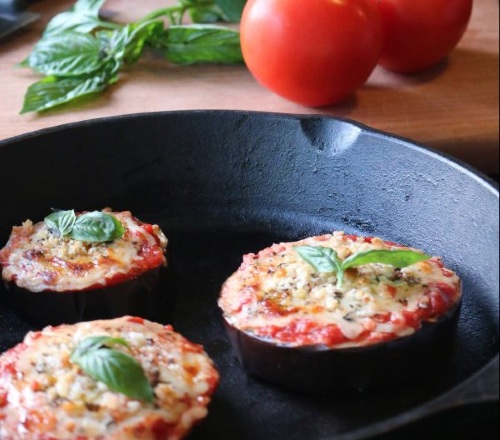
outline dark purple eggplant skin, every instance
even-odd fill
[[[40,327],[49,325],[70,324],[82,321],[101,319],[109,319],[132,314],[138,316],[149,317],[157,306],[156,297],[168,293],[159,291],[161,281],[165,276],[166,269],[160,266],[131,279],[109,286],[80,291],[46,291],[34,292],[20,287],[11,281],[4,281],[5,289],[0,289],[0,300],[22,319],[33,326]]]
[[[241,331],[223,319],[227,334],[236,356],[245,370],[252,376],[262,379],[266,382],[295,391],[317,394],[336,392],[367,392],[379,390],[444,370],[454,348],[455,335],[461,304],[461,300],[437,321],[424,323],[414,334],[389,341],[361,347],[333,348],[317,345],[295,347],[282,345],[258,338],[249,333]]]

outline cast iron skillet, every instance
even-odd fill
[[[471,169],[426,148],[346,120],[322,117],[228,111],[185,111],[122,116],[82,122],[23,135],[0,143],[0,180],[2,191],[0,223],[0,242],[3,247],[12,227],[27,218],[42,220],[51,207],[65,209],[129,209],[143,220],[159,223],[170,239],[168,254],[170,264],[158,304],[146,317],[173,324],[174,328],[205,347],[218,366],[222,379],[209,411],[209,417],[191,434],[194,439],[347,439],[352,440],[397,434],[408,425],[429,415],[435,431],[448,412],[456,407],[461,420],[472,414],[498,419],[498,326],[499,322],[498,239],[498,190],[488,179]],[[222,283],[238,266],[243,253],[256,251],[279,240],[293,240],[335,229],[380,237],[424,249],[430,253],[443,256],[445,262],[462,277],[464,296],[456,339],[448,341],[453,349],[448,363],[430,367],[425,378],[387,390],[363,394],[316,396],[285,391],[247,375],[234,357],[225,334],[216,300]],[[20,341],[31,327],[0,304],[0,352]]]

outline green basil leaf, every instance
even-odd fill
[[[319,246],[294,246],[294,250],[308,263],[319,272],[338,272],[341,268],[341,263],[335,250],[331,248]]]
[[[69,11],[56,15],[48,24],[44,31],[43,38],[51,37],[67,31],[72,31],[82,33],[88,33],[99,27],[108,26],[101,20],[91,15],[78,13]]]
[[[402,268],[431,258],[431,256],[418,252],[406,249],[396,250],[372,250],[364,252],[359,252],[352,255],[347,258],[341,263],[344,270],[348,268],[361,266],[362,265],[373,263],[387,264],[398,268]]]
[[[95,211],[76,216],[74,210],[57,211],[45,217],[44,221],[49,229],[57,231],[62,236],[69,235],[72,239],[88,242],[100,242],[111,241],[120,237],[125,233],[125,228],[117,218],[109,214],[99,211]]]
[[[87,342],[87,350],[80,352],[75,351],[70,358],[72,362],[78,365],[84,372],[95,380],[102,382],[111,390],[133,398],[143,400],[149,402],[153,402],[154,398],[154,392],[141,365],[137,360],[125,353],[110,348],[99,346],[97,348],[98,342],[94,341]],[[118,338],[112,338],[112,342],[121,340]]]
[[[107,27],[111,26],[115,27],[116,25],[103,21],[99,19],[99,10],[106,0],[79,0],[75,3],[74,7],[53,17],[47,25],[44,31],[44,37],[51,36],[66,31],[70,30],[83,33],[88,33],[99,27]]]
[[[227,19],[227,20],[235,23],[240,21],[242,14],[244,8],[247,0],[215,0],[215,2],[220,8],[223,12]]]
[[[186,8],[194,8],[192,9],[198,8],[211,7],[215,6],[216,2],[215,0],[178,0],[179,4]]]
[[[299,255],[319,272],[337,272],[337,286],[342,286],[346,269],[372,263],[388,264],[398,268],[404,267],[432,258],[428,255],[407,249],[383,250],[372,250],[353,254],[344,260],[340,261],[336,252],[331,248],[319,246],[295,246],[294,248]]]
[[[71,77],[60,77],[52,75],[44,78],[30,86],[25,94],[23,106],[21,114],[33,111],[40,112],[69,102],[83,96],[95,93],[101,92],[107,88],[111,83],[115,81],[115,77],[110,74],[111,70],[93,74]]]
[[[214,23],[225,20],[225,18],[220,8],[214,5],[209,6],[205,6],[189,8],[188,12],[191,19],[193,23]]]
[[[136,24],[127,25],[128,33],[125,43],[125,61],[129,64],[134,63],[141,57],[144,47],[148,44],[155,45],[156,40],[162,37],[164,33],[164,27],[162,21],[158,21],[147,22]]]
[[[99,13],[100,8],[102,7],[106,0],[77,0],[74,5],[72,9],[76,12],[85,12],[93,15],[97,17]]]
[[[23,60],[15,65],[15,67],[21,68],[25,68],[29,67],[29,56]]]
[[[150,402],[154,401],[154,392],[139,362],[122,352],[110,349],[99,349],[84,356],[79,359],[79,364],[83,371],[94,379],[102,382],[107,385],[110,390],[123,394],[130,397]]]
[[[162,40],[164,29],[162,20],[155,21],[135,23],[127,25],[118,30],[112,31],[101,31],[96,34],[101,44],[101,51],[106,52],[115,62],[120,63],[123,61],[129,64],[137,62],[143,52],[145,45],[155,46],[158,40]]]
[[[179,0],[178,2],[187,7],[203,7],[210,6],[215,4],[215,0]]]
[[[141,56],[146,46],[162,51],[169,60],[178,64],[211,63],[243,63],[238,31],[226,27],[198,24],[173,26],[166,31],[162,20],[153,19],[166,16],[171,23],[181,23],[185,14],[190,12],[195,21],[212,21],[224,18],[238,7],[225,5],[225,14],[215,0],[179,0],[177,5],[153,11],[140,21],[124,25],[100,19],[99,12],[106,0],[78,0],[72,8],[53,17],[48,24],[40,41],[28,58],[19,63],[18,67],[29,67],[46,77],[30,86],[25,95],[21,114],[29,112],[41,112],[79,99],[103,92],[110,85],[118,80],[118,75],[124,63],[135,63]]]
[[[88,242],[101,242],[112,241],[120,237],[124,234],[125,230],[124,226],[113,216],[99,211],[94,211],[78,216],[70,235],[72,239]]]
[[[69,210],[65,211],[61,210],[60,211],[56,211],[49,215],[45,217],[44,221],[47,226],[50,230],[57,231],[60,236],[64,236],[69,235],[74,225],[76,220],[76,216],[74,210]]]
[[[129,348],[128,344],[124,339],[107,336],[94,336],[86,338],[80,342],[72,353],[70,359],[71,361],[76,363],[81,356],[85,355],[89,352],[96,350],[104,346],[110,348],[114,345],[122,345]]]
[[[165,56],[172,62],[176,64],[215,63],[223,63],[227,64],[243,62],[240,45],[239,32],[235,30],[221,26],[193,24],[194,25],[174,25],[169,27],[166,32],[166,38],[164,43],[165,51]]]
[[[119,65],[121,67],[123,61],[125,56],[125,51],[129,30],[127,25],[123,29],[112,31],[106,30],[97,32],[96,36],[100,43],[101,50],[107,54],[108,54],[109,58]]]
[[[143,52],[145,45],[155,46],[157,45],[157,41],[163,37],[164,31],[164,26],[162,21],[157,20],[153,21],[130,25],[131,32],[126,44],[125,58],[125,62],[129,64],[137,62]]]
[[[91,35],[72,31],[65,31],[52,38],[45,38],[39,41],[32,52],[27,59],[27,65],[35,71],[46,75],[67,76],[77,76],[94,72],[100,69],[104,65],[105,60],[101,51],[101,46],[100,41]]]

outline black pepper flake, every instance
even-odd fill
[[[96,412],[99,411],[101,405],[93,403],[88,403],[88,401],[85,405],[86,409],[92,412]]]
[[[344,320],[350,322],[354,322],[355,320],[352,315],[352,312],[348,312],[350,313],[345,314],[343,317]]]
[[[160,374],[159,370],[154,370],[156,371],[153,371],[151,376],[152,376],[150,380],[151,384],[151,385],[154,389],[158,384],[160,381]],[[170,359],[169,362],[170,364]]]

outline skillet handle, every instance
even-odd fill
[[[484,417],[488,424],[491,418],[498,414],[499,390],[499,357],[498,355],[479,371],[464,382],[448,392],[404,415],[399,421],[399,428],[395,429],[406,429],[410,432],[414,432],[415,423],[420,422],[427,426],[430,422],[426,422],[435,416],[440,420],[447,420],[451,417],[454,421],[450,426],[450,433],[467,429],[467,417],[481,419]],[[464,420],[466,425],[460,426],[456,419],[457,415]],[[459,428],[452,429],[456,423]],[[485,432],[482,434],[491,435]],[[468,419],[472,423],[473,419]]]
[[[407,438],[410,432],[410,439],[414,439],[413,433],[419,431],[415,429],[416,424],[420,422],[424,424],[434,416],[438,417],[447,412],[455,413],[461,408],[465,408],[466,412],[470,412],[467,406],[471,405],[475,408],[484,408],[492,404],[495,409],[495,403],[499,403],[499,355],[467,380],[446,393],[408,412],[398,416],[396,420],[390,419],[371,426],[362,428],[353,432],[338,436],[336,440],[384,439],[388,436],[393,439]],[[494,409],[494,414],[498,414],[498,410]],[[391,433],[396,435],[391,437]],[[417,438],[421,438],[417,433]]]
[[[24,0],[0,0],[0,13],[7,13],[11,14],[18,13],[26,9],[27,5],[26,5]]]
[[[400,417],[400,428],[412,429],[416,422],[421,422],[425,424],[428,419],[434,416],[439,417],[444,414],[450,412],[450,414],[459,414],[461,408],[468,412],[473,408],[465,409],[469,405],[479,409],[480,413],[484,409],[486,405],[498,403],[499,399],[499,356],[497,356],[474,375],[456,387],[433,400]]]
[[[479,371],[460,385],[430,402],[421,408],[422,412],[421,416],[443,410],[450,409],[471,404],[490,403],[499,401],[499,357],[498,355]]]

